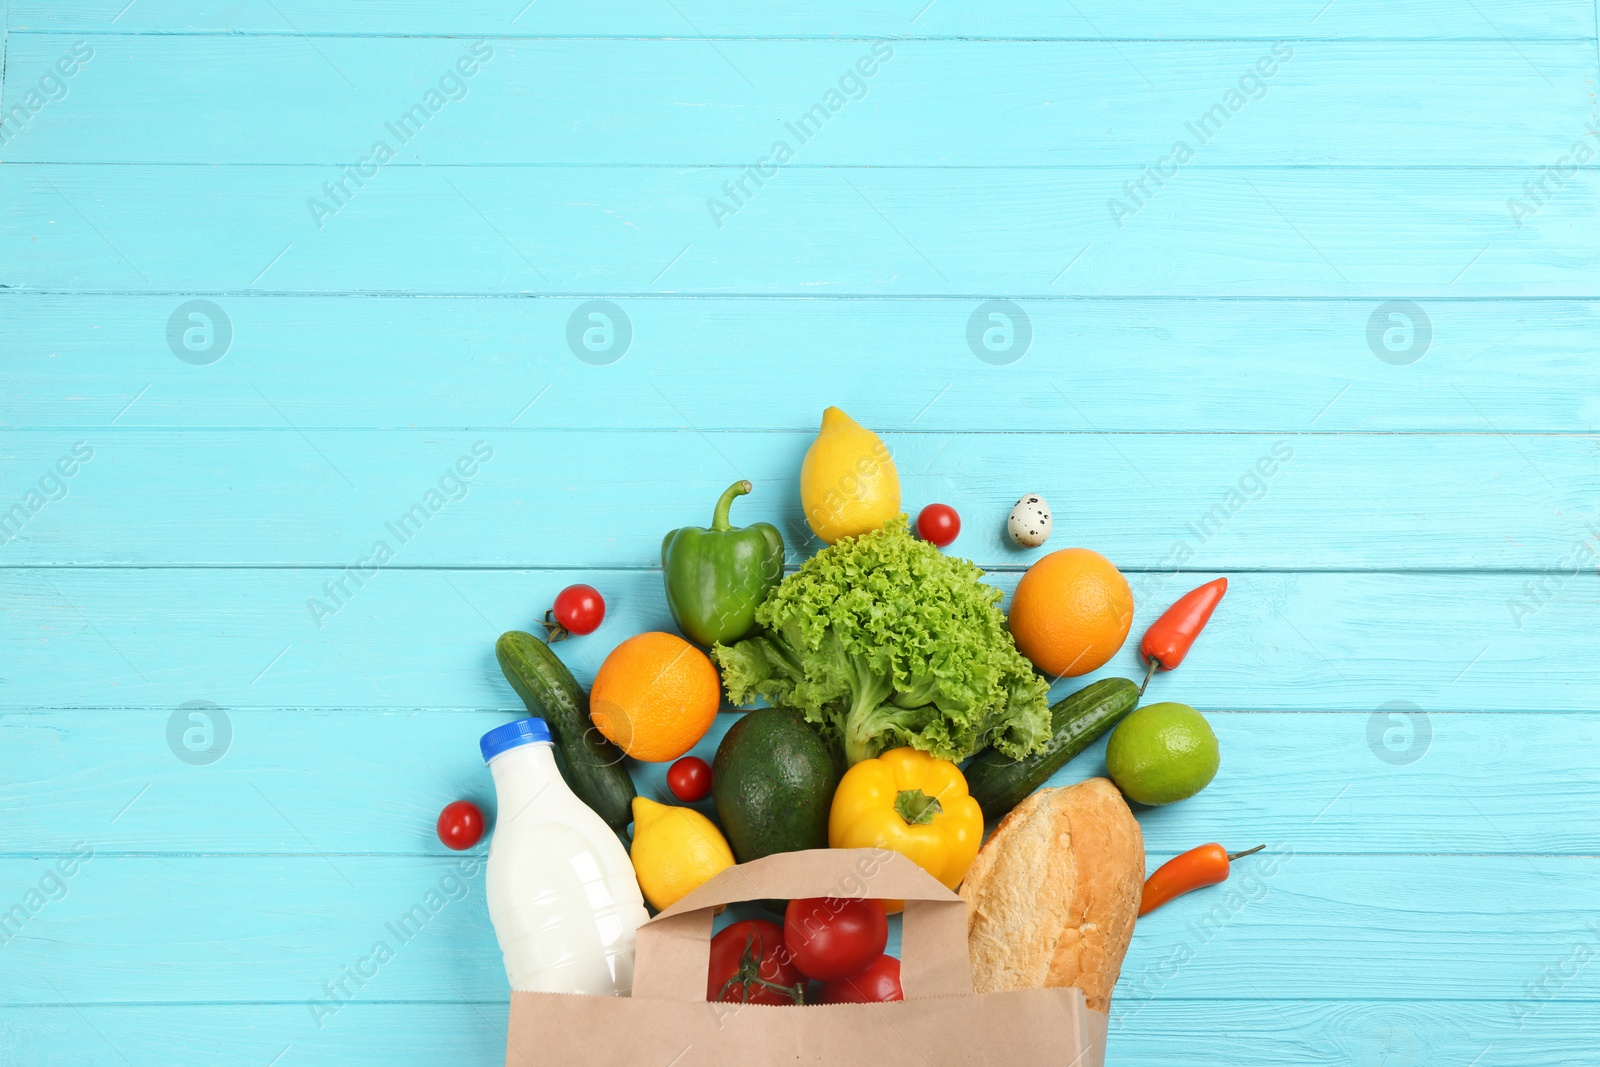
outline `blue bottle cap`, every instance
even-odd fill
[[[552,737],[546,722],[540,718],[527,718],[504,724],[489,731],[480,738],[480,750],[486,763],[501,753],[522,745],[534,743],[552,743]]]

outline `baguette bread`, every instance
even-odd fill
[[[959,891],[968,904],[969,947],[975,990],[980,993],[1042,987],[1078,987],[1092,1011],[1107,1012],[1138,912],[1144,878],[1144,848],[1139,825],[1117,788],[1105,778],[1095,778],[1066,788],[1046,789],[1032,794],[1004,818],[977,857]]]

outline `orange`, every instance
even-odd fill
[[[1133,599],[1129,583],[1104,556],[1082,547],[1056,551],[1039,559],[1023,576],[1011,600],[1009,624],[1018,649],[1046,674],[1056,678],[1081,676],[1103,666],[1121,648],[1130,630],[1133,616]]]
[[[643,762],[673,761],[694,746],[710,728],[720,704],[720,680],[716,668],[706,654],[676,635],[663,632],[647,632],[625,640],[608,655],[596,675],[590,694],[591,717],[596,729],[630,756]]]

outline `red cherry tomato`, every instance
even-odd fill
[[[949,545],[958,537],[961,525],[958,513],[950,506],[936,503],[926,506],[919,514],[917,521],[917,532],[921,538],[941,548]]]
[[[466,850],[476,845],[484,835],[486,823],[484,814],[476,804],[466,800],[459,800],[449,804],[441,811],[436,824],[437,835],[442,843],[453,850]]]
[[[730,925],[711,939],[707,992],[707,1001],[738,1002],[780,1005],[796,1003],[794,994],[761,983],[793,989],[803,984],[806,979],[795,967],[784,941],[783,931],[774,923],[762,920],[747,920]]]
[[[565,588],[557,595],[552,612],[547,614],[546,626],[552,641],[564,639],[568,634],[585,635],[591,633],[600,626],[605,614],[605,603],[599,592],[591,586],[584,584],[576,584]],[[554,622],[548,621],[551,613],[554,617]]]
[[[784,935],[797,967],[808,977],[824,981],[847,978],[859,974],[883,953],[887,943],[887,921],[883,903],[879,901],[830,898],[793,899],[786,908]]]
[[[670,790],[678,800],[688,803],[702,800],[710,793],[712,785],[712,773],[710,765],[700,757],[686,756],[673,763],[667,773],[667,782]]]
[[[865,971],[853,977],[823,983],[819,1002],[825,1004],[899,1001],[905,999],[900,981],[901,965],[897,958],[885,954],[869,965]]]

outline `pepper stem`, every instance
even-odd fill
[[[1160,663],[1156,659],[1151,658],[1143,681],[1140,686],[1139,695],[1142,697],[1148,684]]]
[[[895,803],[895,810],[908,825],[925,825],[931,823],[934,818],[942,813],[942,806],[937,797],[927,795],[921,789],[901,790],[897,795]]]
[[[732,529],[729,516],[732,503],[737,497],[750,493],[754,487],[749,480],[741,480],[728,487],[721,496],[716,505],[710,530],[724,532]]]
[[[1226,855],[1230,863],[1240,858],[1262,851],[1266,846],[1263,844],[1244,851]]]

